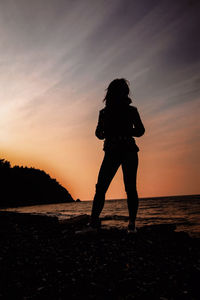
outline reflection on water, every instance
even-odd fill
[[[171,223],[177,224],[177,229],[178,231],[182,230],[190,233],[191,235],[200,236],[200,195],[194,195],[190,196],[182,196],[170,197],[152,198],[140,199],[140,203],[139,208],[137,222],[138,227],[146,225],[156,224]],[[56,216],[61,219],[70,218],[82,214],[90,214],[92,205],[92,201],[85,201],[81,202],[78,202],[62,204],[38,205],[34,206],[6,209],[10,211],[16,211],[26,213],[31,213],[51,215]],[[128,218],[127,204],[125,200],[107,200],[105,203],[104,209],[101,215],[104,224],[111,226],[123,227],[127,226]]]

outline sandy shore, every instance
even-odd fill
[[[103,228],[97,233],[75,234],[75,231],[82,230],[90,217],[85,216],[60,224],[56,218],[4,212],[0,212],[0,225],[0,299],[7,299],[128,299],[199,299],[199,291],[198,280],[200,276],[199,239],[192,238],[182,232],[174,232],[175,226],[171,225],[162,225],[139,228],[138,235],[130,235],[124,230]]]

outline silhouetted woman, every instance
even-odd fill
[[[129,220],[128,229],[135,231],[135,223],[138,207],[138,196],[136,186],[136,179],[138,164],[138,153],[139,149],[135,142],[134,137],[139,137],[144,134],[145,130],[136,107],[130,105],[132,101],[129,97],[129,88],[127,80],[123,79],[115,79],[109,84],[105,98],[105,107],[100,111],[98,123],[95,133],[97,137],[102,140],[104,139],[104,147],[105,155],[100,169],[96,186],[96,191],[93,202],[90,226],[96,228],[100,227],[101,223],[99,217],[104,205],[106,192],[110,184],[120,165],[122,166],[123,176],[127,196],[127,200],[129,215]]]

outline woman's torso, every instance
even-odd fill
[[[104,150],[130,150],[139,151],[139,149],[135,143],[135,141],[132,135],[132,131],[134,123],[134,113],[136,109],[135,107],[128,105],[123,105],[119,106],[111,107],[106,107],[100,111],[103,121],[104,132],[105,138],[104,146]]]

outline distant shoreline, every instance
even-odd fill
[[[148,197],[139,197],[139,201],[141,198],[141,200],[150,199],[170,198],[174,198],[189,197],[200,197],[200,194],[193,194],[189,195],[178,195],[164,196]],[[112,198],[112,199],[106,199],[106,201],[110,201],[111,200],[111,201],[126,200],[126,198],[115,198],[117,199]],[[94,201],[92,200],[81,200],[81,202],[88,201]]]
[[[47,203],[42,203],[38,204],[36,203],[24,205],[20,205],[15,207],[14,206],[10,207],[1,207],[0,205],[0,211],[6,210],[9,209],[14,209],[26,207],[39,206],[50,205],[65,204],[69,204],[76,203],[76,201],[72,201],[68,202],[63,202]]]
[[[6,210],[9,209],[15,209],[25,207],[37,206],[50,205],[65,204],[80,203],[87,202],[91,202],[94,200],[82,200],[79,202],[75,201],[65,202],[45,203],[37,203],[39,204],[32,203],[32,204],[30,203],[26,205],[23,205],[8,207],[3,206],[2,208],[0,205],[0,211]],[[142,197],[138,199],[140,200],[144,200],[165,199],[169,200],[171,198],[191,198],[200,198],[200,194],[194,194],[190,195],[180,195],[170,196],[152,197]],[[126,198],[122,198],[120,199],[106,199],[106,201],[126,201]]]

